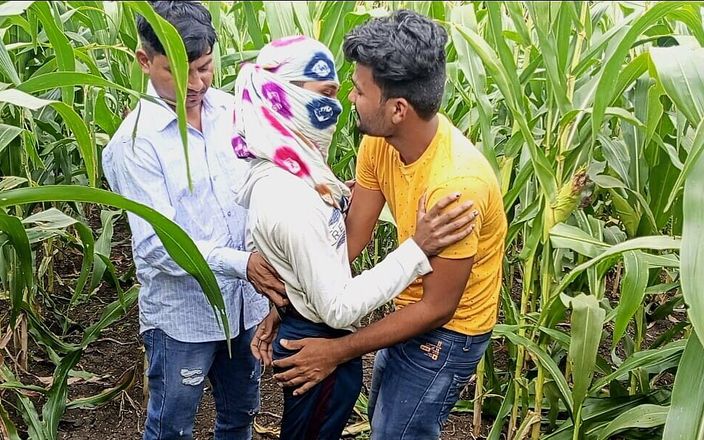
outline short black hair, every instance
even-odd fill
[[[421,118],[429,120],[438,112],[442,101],[446,76],[446,61],[445,46],[448,40],[447,33],[444,28],[426,17],[415,12],[401,9],[386,17],[374,19],[355,28],[346,35],[343,47],[345,58],[371,68],[374,80],[380,88],[384,99],[395,98],[404,98],[410,103]]]
[[[193,61],[211,52],[217,37],[213,27],[211,14],[199,1],[149,1],[156,13],[173,25],[183,39],[189,62]],[[138,14],[137,19],[138,32],[145,50],[163,55],[167,54],[152,27],[144,17]]]

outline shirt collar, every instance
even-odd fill
[[[162,131],[172,123],[177,120],[177,114],[164,100],[159,97],[151,81],[148,82],[146,94],[154,99],[152,100],[142,99],[143,110],[149,119],[153,127],[158,131]],[[228,107],[224,97],[220,96],[211,86],[205,93],[203,103],[203,112],[206,114],[216,110],[224,110]]]

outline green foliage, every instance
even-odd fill
[[[405,6],[431,16],[448,29],[448,79],[442,110],[492,163],[502,188],[509,222],[501,320],[494,334],[508,358],[501,364],[489,353],[473,406],[493,420],[488,439],[533,432],[532,438],[661,438],[699,438],[702,427],[702,393],[692,392],[701,367],[698,355],[704,326],[702,258],[704,115],[704,85],[701,74],[704,34],[700,2],[207,2],[218,32],[215,84],[231,92],[241,62],[252,60],[267,41],[294,32],[318,38],[330,47],[338,62],[343,113],[329,156],[330,167],[342,180],[353,178],[359,139],[348,100],[352,66],[343,60],[341,48],[345,33],[357,24]],[[197,277],[221,319],[225,316],[214,276],[181,228],[152,211],[99,189],[103,184],[99,153],[145,89],[145,80],[132,55],[138,44],[134,14],[144,14],[163,39],[174,70],[179,98],[186,91],[187,63],[183,44],[172,27],[156,16],[146,2],[53,1],[0,3],[0,176],[0,295],[9,312],[5,318],[18,335],[25,325],[32,343],[42,348],[56,364],[53,386],[36,390],[47,398],[40,412],[7,367],[0,359],[0,402],[10,395],[32,438],[55,438],[58,421],[66,407],[91,407],[111,399],[132,382],[129,375],[101,394],[66,402],[67,377],[81,354],[101,330],[121,317],[137,296],[134,280],[118,275],[108,258],[116,215],[106,210],[100,230],[89,228],[85,204],[110,206],[144,215],[154,226],[176,260]],[[103,282],[115,285],[116,296],[99,321],[85,328],[81,343],[67,341],[65,333],[75,312]],[[54,300],[53,251],[71,248],[83,254],[80,269],[67,302]],[[396,244],[394,224],[383,216],[372,242],[355,263],[355,271],[377,264]],[[20,436],[2,403],[0,409],[0,434],[12,439]],[[178,105],[179,127],[186,150],[184,107]],[[48,317],[60,320],[57,328],[43,324]],[[647,329],[668,328],[653,336]],[[663,379],[675,373],[675,385]]]

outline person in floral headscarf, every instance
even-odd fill
[[[472,227],[454,218],[465,209],[457,208],[441,216],[439,210],[457,198],[449,198],[426,214],[421,210],[415,235],[404,242],[374,268],[352,278],[348,255],[344,214],[350,195],[348,187],[337,179],[326,163],[327,155],[342,107],[336,97],[339,85],[334,59],[328,48],[316,40],[300,35],[273,41],[262,49],[255,63],[243,66],[236,80],[233,148],[237,156],[250,162],[250,170],[235,191],[237,203],[248,209],[248,223],[251,234],[250,247],[255,247],[282,276],[290,304],[273,310],[260,326],[252,343],[252,352],[267,364],[294,354],[280,344],[281,339],[298,339],[308,337],[336,338],[355,331],[363,316],[392,299],[411,283],[431,270],[428,257],[466,236]],[[338,439],[352,411],[362,385],[362,359],[358,357],[338,366],[336,371],[304,395],[294,395],[293,388],[284,388],[284,411],[281,430],[281,439]]]

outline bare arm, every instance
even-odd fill
[[[371,240],[374,228],[385,202],[385,199],[381,191],[368,189],[356,184],[354,188],[354,196],[346,220],[347,240],[349,259],[350,262],[354,261]]]
[[[333,371],[336,366],[363,354],[401,342],[445,324],[452,318],[464,291],[473,265],[473,257],[464,259],[450,259],[435,257],[430,261],[434,271],[423,279],[424,295],[420,302],[409,305],[377,322],[350,335],[335,339],[308,339],[297,341],[282,341],[285,347],[299,352],[290,357],[276,362],[277,367],[290,369],[275,376],[285,386],[301,386],[294,392],[301,395]]]

